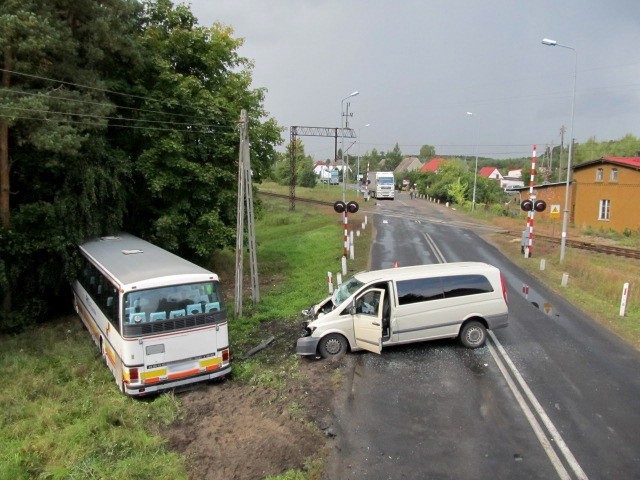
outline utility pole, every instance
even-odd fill
[[[251,281],[252,299],[254,304],[260,301],[255,234],[250,157],[250,147],[248,137],[248,130],[246,110],[241,110],[239,123],[240,137],[238,167],[238,186],[237,209],[236,252],[235,305],[234,303],[235,317],[242,316],[243,285],[244,227],[245,205],[246,203],[248,239],[250,259]]]
[[[558,180],[561,181],[562,179],[563,160],[564,148],[564,135],[566,132],[566,128],[563,124],[560,129],[561,141],[561,148],[559,164],[559,169]]]

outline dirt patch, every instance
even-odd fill
[[[277,389],[249,385],[236,381],[225,381],[202,386],[194,390],[178,394],[182,404],[183,417],[162,432],[170,447],[186,457],[190,478],[201,480],[226,478],[239,480],[262,479],[271,475],[279,475],[290,469],[306,469],[312,461],[318,464],[311,478],[320,478],[322,459],[326,454],[326,440],[333,435],[331,405],[334,393],[334,373],[340,364],[302,359],[299,366],[302,375],[289,379],[285,387]],[[283,334],[262,355],[271,359],[279,357],[282,350],[291,352],[291,337]]]

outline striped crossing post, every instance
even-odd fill
[[[529,236],[528,240],[528,244],[525,250],[525,257],[528,258],[532,255],[533,241],[534,219],[535,210],[533,207],[528,213],[527,223]],[[534,191],[535,176],[536,162],[536,146],[534,144],[532,154],[532,162],[530,183],[529,194],[529,198],[534,205],[536,197]]]
[[[346,209],[345,208],[344,217],[344,243],[343,256],[346,257],[348,253],[348,245],[349,247],[348,240],[348,213]]]

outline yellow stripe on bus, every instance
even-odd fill
[[[209,366],[218,365],[221,363],[221,359],[219,357],[215,357],[215,358],[208,359],[200,361],[200,366],[201,368],[205,368]]]
[[[167,370],[168,369],[164,368],[163,369],[159,369],[140,373],[140,378],[144,380],[145,380],[156,377],[166,376],[167,374]]]

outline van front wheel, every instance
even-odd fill
[[[348,347],[346,338],[339,334],[333,333],[323,337],[320,341],[318,349],[321,356],[326,359],[340,359],[345,355]]]
[[[477,348],[482,346],[485,342],[487,334],[486,333],[486,329],[483,324],[477,321],[470,321],[463,326],[460,333],[460,339],[463,345],[468,348]]]

